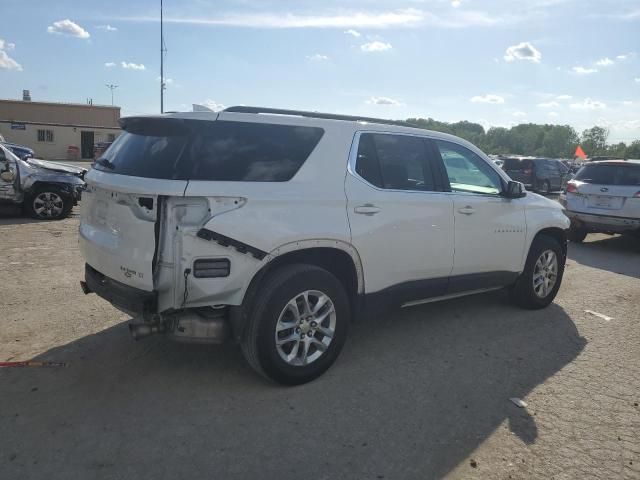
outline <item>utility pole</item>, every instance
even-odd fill
[[[164,56],[166,49],[164,44],[163,31],[163,0],[160,0],[160,52],[161,56],[160,69],[160,107],[161,113],[164,113],[164,92],[165,88],[164,75]]]
[[[111,104],[113,107],[114,103],[114,91],[117,87],[118,89],[118,85],[112,84],[105,84],[106,87],[110,89],[111,93]]]

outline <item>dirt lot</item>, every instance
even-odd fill
[[[237,347],[181,346],[158,336],[134,343],[127,332],[125,316],[94,295],[84,296],[78,286],[84,267],[77,248],[78,217],[59,222],[35,222],[18,217],[0,218],[1,264],[0,361],[35,359],[69,363],[66,368],[0,368],[0,479],[260,478],[375,479],[481,478],[640,479],[640,245],[633,239],[592,235],[583,245],[571,245],[564,283],[555,304],[542,311],[520,311],[509,304],[503,291],[414,308],[357,323],[339,361],[325,376],[305,386],[287,389],[265,383],[246,366]],[[508,401],[511,396],[525,399],[529,407],[520,409]],[[585,313],[586,308],[610,316],[610,321]]]

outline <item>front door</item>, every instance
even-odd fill
[[[420,136],[363,132],[356,135],[345,183],[347,199],[347,209],[353,244],[358,251],[364,268],[366,294],[378,292],[391,293],[392,301],[399,303],[445,294],[453,259],[453,204],[450,195],[437,189],[428,154],[430,147],[425,139]]]
[[[81,159],[89,159],[93,158],[94,140],[94,131],[81,131]]]
[[[451,195],[454,205],[455,233],[455,254],[449,289],[449,293],[495,287],[510,283],[522,268],[526,230],[523,199],[508,199],[501,196],[502,184],[500,175],[479,155],[464,146],[448,141],[434,140],[444,164],[451,188]]]

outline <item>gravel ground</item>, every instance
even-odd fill
[[[265,382],[247,367],[234,344],[216,347],[179,345],[157,336],[134,343],[128,335],[125,316],[94,295],[84,296],[78,286],[84,267],[77,248],[77,215],[60,222],[37,222],[17,217],[0,218],[2,297],[0,301],[0,361],[34,359],[69,363],[66,368],[13,368],[0,370],[0,479],[258,478],[375,479],[483,478],[628,479],[640,477],[640,243],[629,238],[591,235],[583,245],[570,245],[565,280],[555,303],[543,311],[523,311],[510,306],[503,291],[412,308],[357,323],[337,364],[319,380],[297,388],[282,388]],[[512,396],[524,399],[529,407],[520,409],[508,401]],[[588,309],[613,317],[609,321],[584,312]]]

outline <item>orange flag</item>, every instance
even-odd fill
[[[577,157],[579,157],[586,160],[587,156],[581,147],[582,146],[577,146],[574,156]]]

